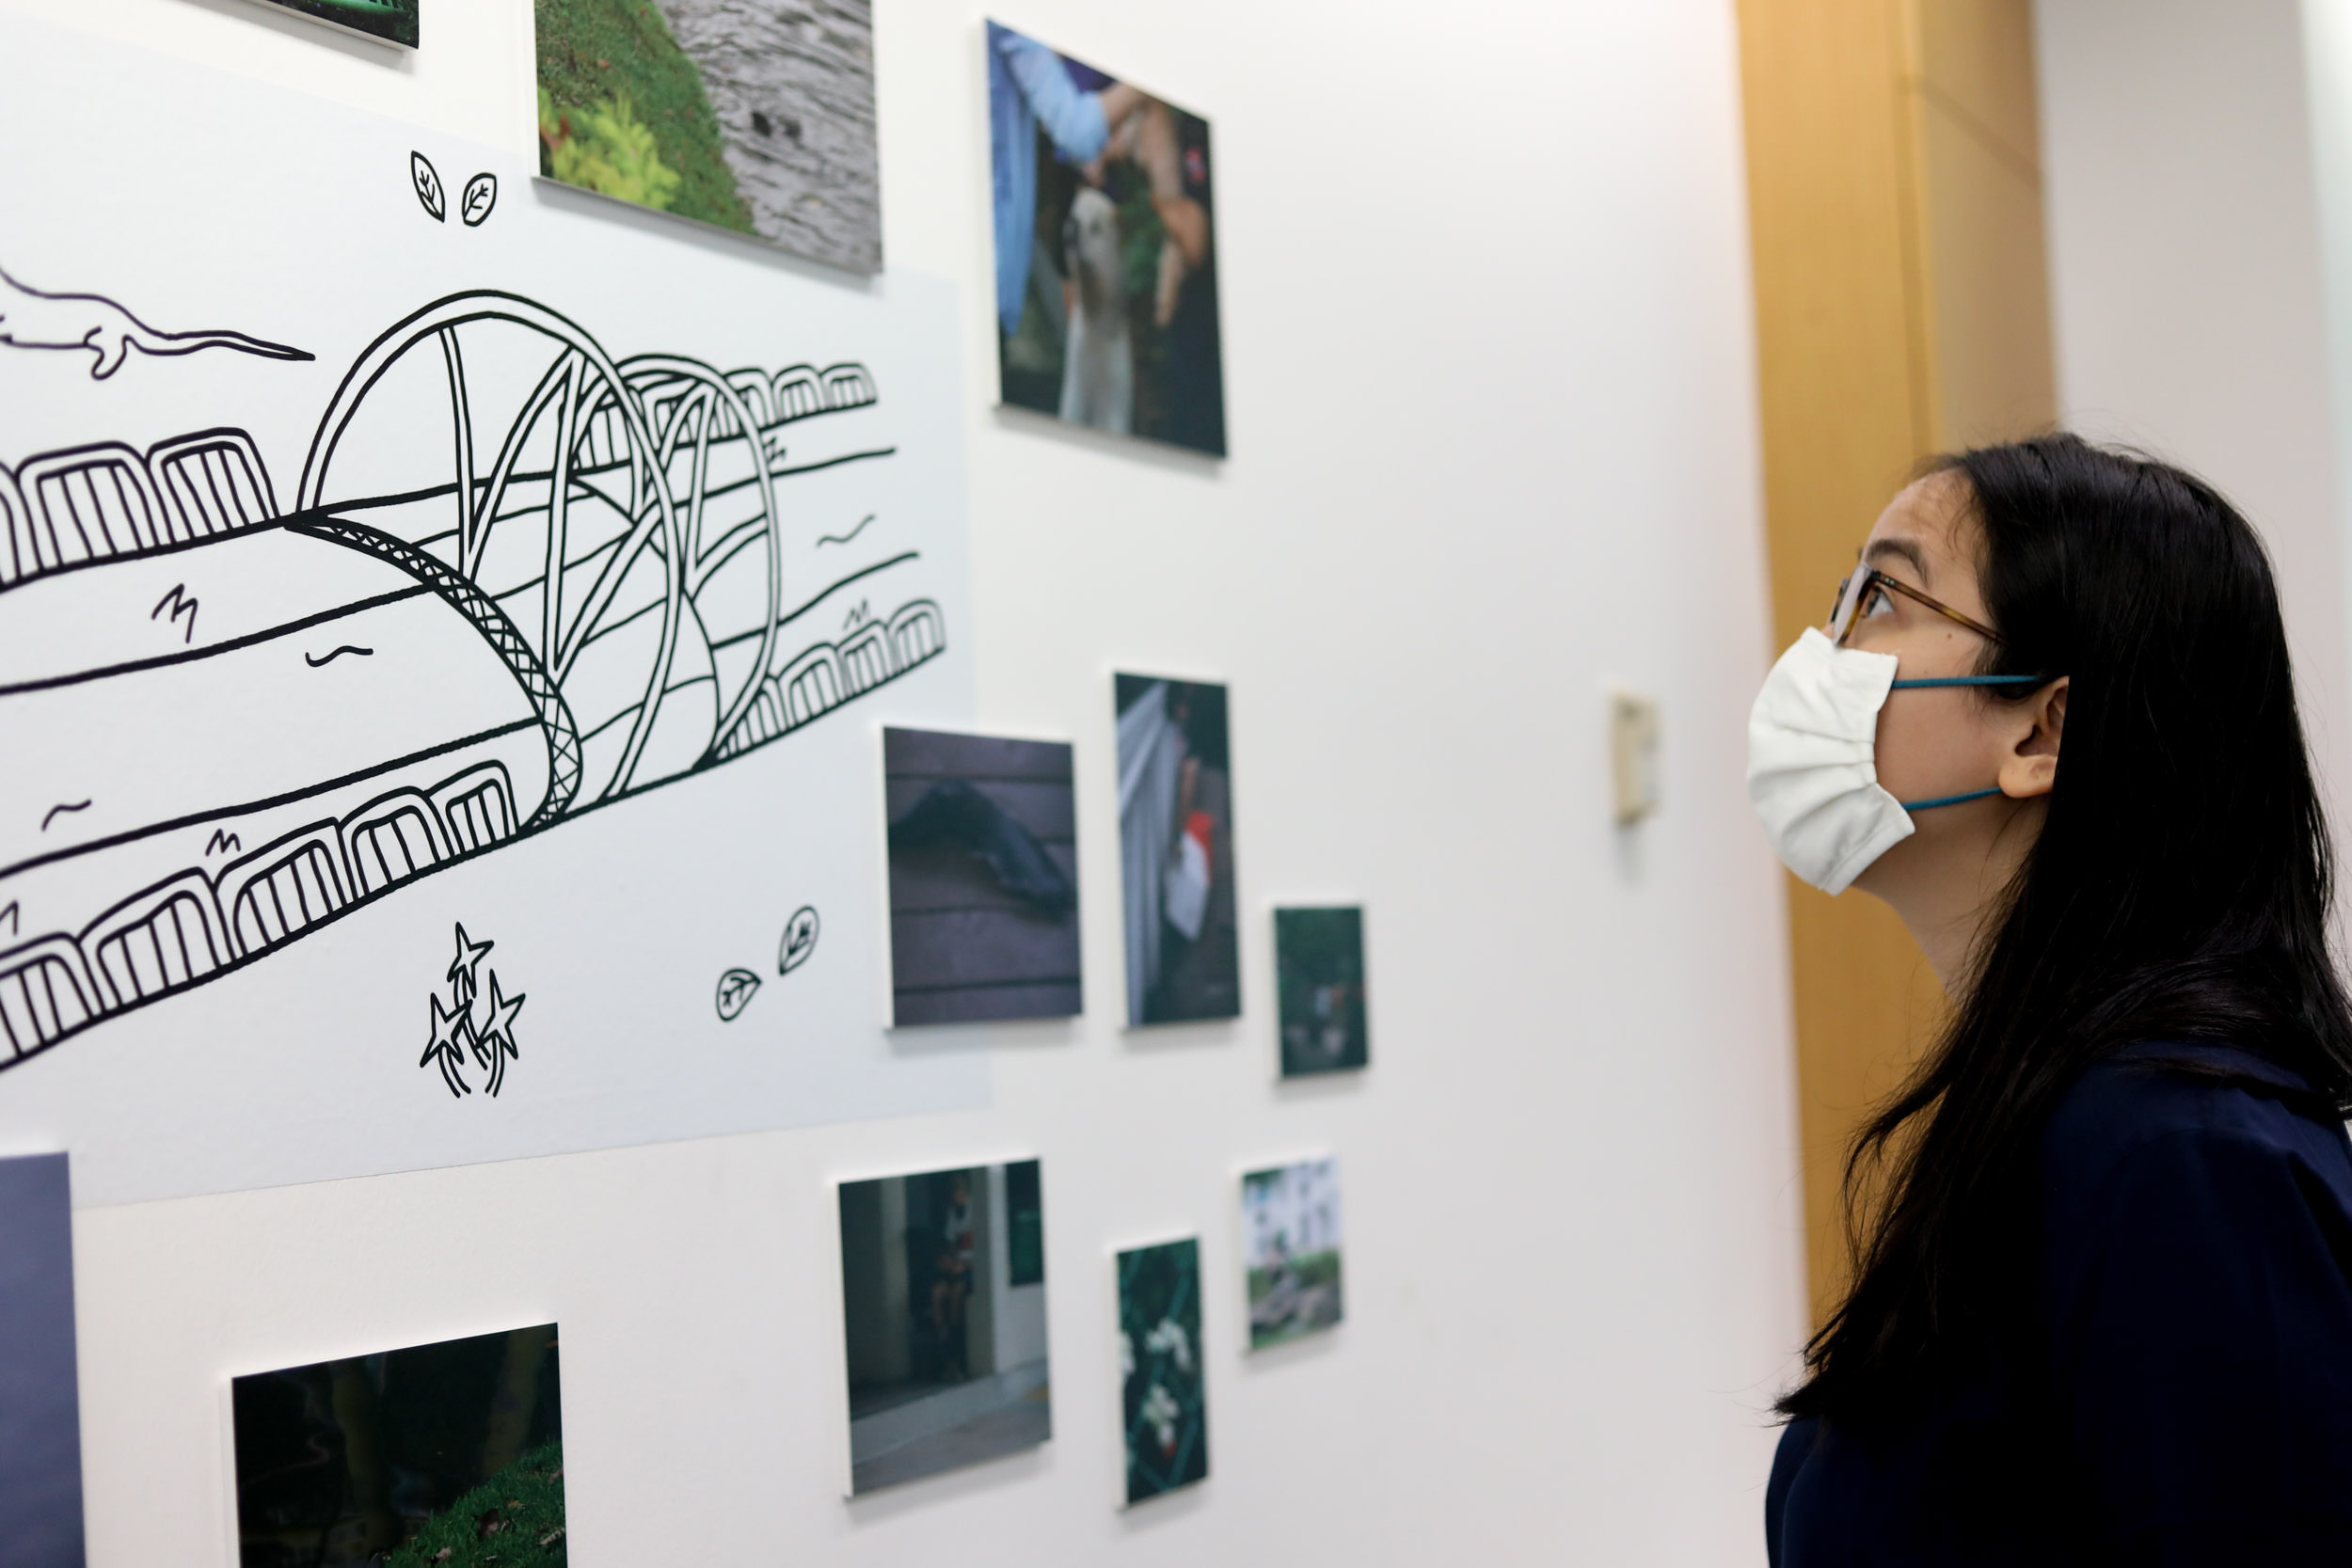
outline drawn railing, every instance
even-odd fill
[[[0,1042],[14,1058],[28,1055],[108,1015],[207,980],[441,865],[493,847],[513,832],[512,787],[503,766],[495,762],[468,768],[426,790],[403,786],[368,800],[337,821],[315,823],[286,833],[210,876],[200,868],[184,870],[122,900],[75,936],[54,934],[0,954]]]
[[[98,443],[29,457],[13,472],[0,468],[0,587],[88,562],[138,553],[251,528],[278,515],[264,467],[249,437],[236,430],[212,430],[163,441],[143,453],[119,443]]]
[[[936,603],[920,598],[902,607],[887,623],[871,623],[839,643],[819,643],[803,650],[783,671],[761,681],[743,721],[722,739],[718,756],[723,759],[740,754],[802,726],[880,684],[903,674],[945,650],[944,622]]]
[[[280,835],[215,873],[185,869],[119,902],[75,936],[52,934],[0,955],[0,1066],[45,1048],[110,1014],[201,983],[442,866],[489,850],[517,832],[512,784],[502,763],[475,764],[427,787],[401,785],[369,800],[337,820],[314,822]],[[895,678],[945,650],[942,617],[935,602],[919,598],[836,643],[809,647],[777,676],[767,679],[723,755],[734,756],[806,724],[881,682]]]

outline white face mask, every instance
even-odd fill
[[[1780,858],[1800,879],[1832,895],[1838,894],[1890,847],[1916,830],[1901,803],[1877,783],[1874,757],[1876,720],[1895,681],[1896,657],[1837,647],[1820,629],[1808,627],[1775,663],[1756,699],[1750,717],[1747,783],[1751,802]]]
[[[1839,647],[1820,628],[1807,628],[1773,666],[1750,713],[1747,783],[1751,802],[1781,860],[1801,879],[1833,895],[1842,892],[1886,850],[1916,831],[1910,814],[2001,794],[1997,787],[1908,802],[1899,801],[1877,783],[1874,755],[1876,719],[1892,689],[2045,684],[2045,677],[2008,675],[1954,676],[1897,681],[1896,657]]]

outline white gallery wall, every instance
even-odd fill
[[[2278,570],[2305,718],[2341,835],[2352,822],[2352,639],[2347,639],[2346,448],[2338,435],[2352,354],[2336,346],[2347,316],[2352,155],[2344,8],[2330,0],[2037,0],[2036,12],[2055,342],[2062,422],[2089,436],[2139,446],[2202,474],[2237,503],[2264,536]],[[2312,40],[2334,40],[2332,52],[2307,58],[2307,11]],[[2331,166],[2340,193],[2331,216],[2321,198]]]
[[[1444,14],[1390,3],[1007,0],[999,19],[1203,113],[1214,125],[1231,458],[1216,463],[994,411],[982,6],[968,0],[875,0],[886,261],[960,293],[981,726],[1076,742],[1088,1013],[1076,1022],[925,1033],[909,1049],[990,1053],[993,1102],[974,1110],[79,1212],[76,1224],[86,1489],[94,1565],[231,1562],[226,1375],[547,1320],[562,1324],[569,1535],[578,1563],[1759,1562],[1769,1402],[1804,1330],[1786,964],[1777,872],[1743,802],[1744,717],[1768,649],[1735,44],[1728,0],[1466,0]],[[834,1180],[1041,1156],[1057,1436],[1038,1451],[849,1502]],[[1231,681],[1245,1010],[1236,1022],[1123,1030],[1110,673],[1116,668]],[[421,54],[398,55],[240,0],[0,0],[0,8],[215,71],[287,86],[519,153],[534,126],[530,0],[425,0]],[[1211,1479],[1192,1491],[1123,1512],[1112,1250],[1196,1232],[1204,1245]],[[1347,1323],[1334,1335],[1246,1356],[1238,1173],[1325,1150],[1340,1157],[1347,1211]],[[1374,1066],[1362,1074],[1276,1083],[1269,906],[1360,897],[1367,908]],[[2272,477],[2260,441],[2196,448],[2191,389],[2132,405],[2255,509],[2311,603],[2338,603],[2330,479]],[[1662,702],[1665,808],[1629,832],[1611,823],[1602,702],[1620,682]],[[2108,403],[2082,296],[2081,224],[2053,205],[2068,397]],[[2078,179],[2066,92],[2046,89],[2056,196]],[[2279,373],[2317,374],[2314,346]]]

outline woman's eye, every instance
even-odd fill
[[[1893,609],[1892,596],[1883,588],[1873,583],[1865,593],[1858,610],[1862,618],[1869,618],[1891,612]]]

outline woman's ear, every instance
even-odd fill
[[[2062,739],[2070,680],[2062,676],[2038,691],[2031,700],[2005,715],[2010,749],[1998,772],[1998,786],[2007,797],[2022,800],[2048,795],[2054,786]]]

